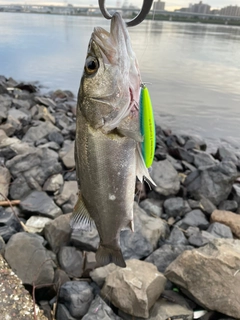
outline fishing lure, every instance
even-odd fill
[[[142,143],[142,153],[145,163],[145,164],[148,169],[152,164],[154,156],[155,151],[156,139],[155,125],[154,118],[153,110],[150,96],[148,90],[144,84],[141,85],[140,100],[140,127],[141,133],[144,139]]]

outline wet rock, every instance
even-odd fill
[[[53,221],[50,218],[38,216],[32,216],[27,220],[26,225],[28,232],[35,233],[42,233],[43,229],[44,229],[45,225],[51,221]]]
[[[198,227],[201,229],[205,230],[208,228],[209,224],[209,223],[204,214],[201,210],[197,209],[194,210],[186,214],[184,218],[182,220],[180,224],[180,227],[186,229],[188,228],[188,226]]]
[[[214,241],[199,249],[188,251],[186,251],[173,262],[168,268],[165,273],[167,278],[174,283],[184,289],[184,293],[194,298],[200,305],[209,310],[215,310],[229,316],[238,318],[240,313],[240,305],[237,298],[240,284],[240,279],[237,275],[240,263],[240,240],[224,239],[215,239]]]
[[[20,206],[21,210],[25,213],[32,215],[40,215],[45,216],[51,218],[55,218],[62,214],[62,211],[46,193],[41,191],[33,191],[30,193],[21,201]]]
[[[165,240],[166,245],[167,244],[176,245],[188,245],[188,241],[185,236],[183,232],[177,227],[173,227],[173,228],[168,239]]]
[[[29,129],[25,135],[24,136],[22,140],[26,142],[34,142],[40,139],[47,137],[49,134],[50,133],[55,131],[59,131],[59,129],[53,125],[50,121],[46,121],[46,122],[39,121],[39,123],[37,126],[31,127]]]
[[[164,272],[165,270],[170,264],[173,261],[184,251],[193,249],[193,247],[192,246],[178,245],[173,245],[165,244],[153,252],[145,261],[152,263],[156,266],[159,272]]]
[[[83,317],[87,312],[94,297],[92,291],[92,289],[88,283],[83,281],[70,281],[62,285],[59,294],[59,302],[65,305],[65,306],[73,317],[78,318]]]
[[[3,207],[0,207],[0,235],[4,240],[6,242],[10,239],[12,235],[22,230],[21,224],[11,209],[5,209],[4,211]]]
[[[5,251],[5,257],[7,261],[15,273],[17,274],[24,284],[35,285],[45,284],[53,282],[54,275],[53,262],[49,258],[47,251],[43,246],[44,239],[41,237],[33,234],[29,234],[24,232],[20,232],[12,236],[6,246]]]
[[[67,273],[69,277],[74,277],[79,278],[82,276],[83,270],[83,256],[81,252],[77,250],[75,249],[77,248],[66,246],[62,246],[64,247],[61,247],[58,253],[58,259],[60,267]]]
[[[8,195],[8,191],[11,178],[11,176],[9,170],[7,168],[0,166],[0,200],[5,200],[5,196],[6,198]]]
[[[151,175],[153,180],[157,185],[158,186],[154,189],[159,193],[165,196],[173,195],[177,194],[180,188],[180,183],[177,171],[175,169],[171,163],[167,160],[157,162],[153,162]]]
[[[237,208],[238,210],[238,205],[237,201],[233,200],[226,200],[222,202],[221,202],[218,207],[219,210],[225,211],[229,211],[236,212]]]
[[[61,133],[59,132],[51,132],[48,136],[48,140],[51,141],[56,142],[59,146],[63,146],[62,145],[64,141],[64,139]]]
[[[145,199],[139,203],[139,205],[148,215],[158,217],[160,218],[162,213],[162,201],[157,199]]]
[[[145,318],[149,317],[149,310],[154,304],[164,289],[166,281],[165,277],[157,271],[156,267],[149,263],[137,260],[129,260],[127,263],[127,268],[119,268],[108,275],[105,282],[103,289],[101,290],[102,296],[107,298],[117,307],[123,311],[136,317],[141,316]],[[126,291],[128,295],[121,294]]]
[[[211,224],[207,230],[207,232],[208,232],[214,236],[214,237],[219,238],[233,238],[233,236],[230,228],[224,224],[217,222],[215,222]]]
[[[43,190],[49,192],[54,192],[59,191],[62,186],[63,186],[64,182],[62,174],[57,174],[49,177],[45,182],[43,186]]]
[[[191,210],[190,206],[189,206],[187,201],[182,198],[178,197],[174,198],[170,198],[164,201],[164,205],[163,203],[164,209],[165,211],[168,216],[168,217],[172,217],[183,216],[188,212],[192,211]]]
[[[94,282],[96,282],[99,287],[100,287],[101,289],[104,284],[107,276],[112,272],[118,269],[119,267],[114,264],[115,263],[111,263],[107,265],[102,267],[99,267],[90,272],[90,276]]]
[[[169,233],[169,229],[165,221],[159,218],[150,217],[134,202],[134,233],[130,230],[122,230],[120,237],[121,248],[125,259],[139,259],[147,256],[155,250],[157,246],[158,241],[160,238],[165,239]]]
[[[99,241],[100,241],[98,233],[96,228],[92,226],[92,230],[73,230],[71,236],[71,243],[77,248],[84,251],[96,251],[99,245]]]
[[[67,215],[62,215],[45,225],[44,231],[44,235],[50,246],[53,251],[53,252],[57,253],[61,247],[69,244],[70,240],[71,233],[70,220],[70,214],[65,214]]]
[[[235,180],[239,175],[234,164],[230,162],[228,163],[222,163],[209,167],[203,169],[199,169],[189,174],[184,183],[188,191],[197,201],[204,197],[210,200],[214,205],[218,205],[221,201],[226,200],[231,191],[232,185]]]
[[[212,213],[211,218],[211,220],[214,222],[218,222],[223,224],[229,227],[234,235],[239,238],[240,238],[240,215],[238,214],[233,213],[229,211],[226,211],[216,210]]]
[[[83,320],[121,320],[121,318],[116,315],[103,299],[102,300],[98,294],[92,302],[87,313],[82,319]]]

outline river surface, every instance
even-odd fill
[[[133,47],[139,61],[143,81],[148,82],[155,113],[156,122],[165,128],[171,128],[175,132],[201,135],[212,145],[225,140],[230,141],[233,146],[240,147],[240,27],[228,26],[152,21],[144,21],[141,25],[129,29]],[[109,29],[109,21],[99,17],[66,16],[14,13],[0,13],[0,74],[20,80],[29,81],[37,80],[45,87],[49,89],[68,89],[77,94],[84,63],[88,42],[94,26],[100,26]]]

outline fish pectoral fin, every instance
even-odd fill
[[[70,221],[70,226],[74,229],[81,229],[85,230],[87,229],[91,229],[94,224],[94,222],[89,213],[86,207],[81,195],[79,194],[77,202],[73,210],[73,212]]]
[[[120,267],[126,267],[126,264],[122,254],[122,252],[120,248],[110,248],[100,244],[98,249],[96,253],[96,260],[97,262],[100,266],[104,266],[110,263],[113,263]]]
[[[127,129],[119,127],[118,126],[117,130],[121,135],[132,139],[136,141],[137,142],[141,142],[143,141],[143,137],[140,132],[131,130],[129,129]]]
[[[149,174],[149,172],[146,166],[142,155],[141,150],[140,144],[139,143],[136,149],[136,175],[140,182],[142,183],[143,181],[143,177],[144,177],[154,186],[156,186],[155,182],[152,179]]]

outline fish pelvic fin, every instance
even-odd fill
[[[87,230],[91,230],[94,224],[94,222],[89,213],[87,209],[83,199],[80,193],[79,193],[77,202],[73,210],[73,212],[70,221],[70,225],[72,229],[78,229]]]
[[[113,263],[120,267],[121,267],[125,268],[126,266],[125,260],[124,260],[121,249],[115,248],[110,248],[100,244],[98,249],[96,253],[96,260],[99,265],[102,266],[108,265],[109,263]]]
[[[145,164],[141,151],[141,147],[139,143],[137,144],[136,153],[136,175],[138,179],[142,184],[143,182],[144,177],[154,186],[156,186],[155,182],[154,182],[150,176],[149,172]]]

